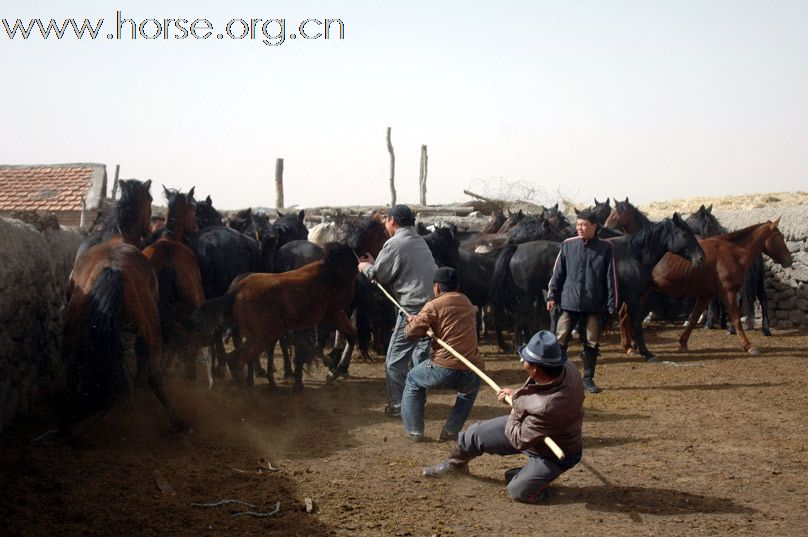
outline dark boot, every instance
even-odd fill
[[[598,353],[597,347],[593,348],[589,347],[585,347],[583,352],[581,353],[581,357],[584,364],[583,385],[584,389],[589,393],[600,393],[602,390],[594,382],[594,378]]]
[[[440,477],[446,475],[469,475],[468,462],[472,458],[466,453],[456,446],[450,454],[448,458],[439,464],[423,468],[421,473],[425,477]]]

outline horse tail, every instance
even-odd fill
[[[207,300],[194,314],[194,330],[200,333],[212,333],[222,327],[226,324],[232,322],[232,309],[235,299],[235,293],[229,292],[221,296]]]
[[[489,297],[489,301],[494,307],[496,311],[512,311],[515,307],[516,302],[513,290],[513,280],[510,268],[510,262],[517,249],[517,245],[510,240],[502,249],[495,262],[492,284]]]
[[[128,390],[129,386],[125,365],[121,332],[121,309],[123,302],[123,273],[120,268],[105,267],[96,280],[88,296],[84,320],[81,329],[84,333],[67,366],[67,394],[60,419],[60,429],[66,433],[75,422],[109,407],[117,395]]]
[[[165,340],[169,334],[171,325],[176,322],[176,312],[174,307],[177,302],[178,293],[177,290],[177,273],[175,267],[164,267],[159,270],[157,275],[159,290],[159,295],[158,308],[162,335]]]

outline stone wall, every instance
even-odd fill
[[[78,233],[54,229],[39,230],[33,226],[13,219],[0,218],[0,322],[0,431],[20,410],[24,409],[39,387],[54,378],[57,370],[61,339],[61,312],[63,304],[63,293],[81,237]]]

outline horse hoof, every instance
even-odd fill
[[[767,328],[762,328],[761,330],[761,334],[765,336],[769,337],[772,335],[769,329]]]
[[[747,352],[751,355],[754,356],[759,356],[761,355],[761,351],[758,348],[754,347],[750,347]]]
[[[635,350],[633,348],[629,348],[625,350],[627,355],[631,355],[635,354]]]
[[[680,353],[685,353],[689,352],[689,350],[687,346],[685,345],[680,345],[679,349],[678,349]]]
[[[646,362],[649,363],[655,363],[653,364],[659,363],[659,360],[653,355],[649,355],[647,356],[646,357]]]

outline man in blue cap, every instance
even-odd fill
[[[580,375],[576,367],[568,362],[566,353],[551,332],[543,330],[534,335],[527,345],[521,346],[518,351],[522,367],[529,376],[524,385],[515,391],[508,388],[501,389],[497,397],[504,402],[508,396],[512,399],[512,412],[508,415],[475,423],[466,431],[460,433],[457,445],[444,462],[422,469],[425,477],[436,477],[447,474],[467,474],[469,460],[486,453],[499,455],[526,454],[529,459],[524,467],[508,470],[505,475],[508,492],[516,502],[535,503],[547,498],[545,488],[562,473],[576,465],[581,459],[584,391]],[[566,454],[563,461],[558,460],[544,442],[544,438],[550,436]]]

